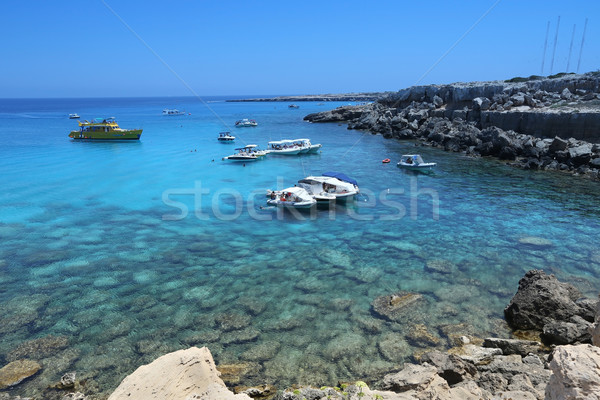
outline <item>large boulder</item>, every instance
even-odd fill
[[[554,321],[569,321],[573,316],[582,314],[582,308],[575,302],[583,295],[571,284],[559,282],[554,275],[547,275],[543,270],[530,270],[519,282],[518,290],[504,311],[505,317],[509,325],[514,329],[533,329],[542,330],[545,324]]]
[[[192,347],[186,350],[180,350],[160,357],[151,363],[140,367],[130,375],[125,378],[114,392],[110,395],[109,400],[158,400],[211,399],[234,400],[251,400],[247,394],[239,394],[235,395],[227,389],[220,377],[209,349],[205,347],[200,348]]]
[[[600,399],[600,348],[587,344],[574,346],[570,345],[564,346],[558,346],[553,353],[552,360],[549,365],[552,372],[549,383],[546,388],[546,400],[573,399]]]
[[[592,344],[595,346],[600,347],[600,302],[598,302],[595,317],[595,324],[591,327],[590,331]]]

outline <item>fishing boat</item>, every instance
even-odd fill
[[[345,202],[352,200],[360,191],[356,181],[342,173],[332,172],[327,172],[320,176],[309,176],[298,181],[298,186],[303,188],[314,197],[317,202],[321,203],[333,201]]]
[[[398,162],[397,166],[406,169],[410,170],[425,171],[431,171],[433,167],[437,166],[437,163],[425,163],[420,155],[402,155],[400,162]]]
[[[69,114],[69,119],[78,119],[81,117],[76,113],[73,113]]]
[[[251,119],[244,118],[235,122],[235,126],[239,128],[240,127],[254,127],[258,125],[258,124],[255,120]]]
[[[175,116],[181,115],[185,115],[186,113],[185,111],[181,111],[176,109],[165,109],[162,111],[162,115]]]
[[[305,153],[309,150],[301,146],[301,144],[296,142],[293,140],[283,140],[279,141],[274,141],[268,142],[268,149],[271,154],[282,155],[297,155],[303,153]]]
[[[316,205],[317,201],[305,189],[295,186],[293,187],[287,188],[280,191],[271,191],[269,194],[269,199],[267,200],[267,204],[273,206],[290,208],[301,209],[307,209]]]
[[[234,141],[235,140],[235,136],[233,136],[229,133],[231,132],[221,132],[220,131],[219,136],[217,139],[222,142],[226,142],[230,143]]]
[[[109,118],[97,118],[91,121],[84,120],[84,122],[78,121],[79,126],[79,130],[70,131],[69,137],[75,140],[139,140],[142,133],[142,129],[123,129],[119,127],[113,116]]]

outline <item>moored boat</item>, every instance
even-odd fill
[[[316,205],[317,201],[303,188],[295,186],[293,187],[287,188],[280,191],[271,191],[269,194],[269,198],[266,203],[272,206],[301,209],[307,209]]]
[[[402,155],[400,162],[398,162],[397,166],[405,169],[423,171],[431,171],[433,167],[437,166],[437,163],[425,163],[420,155]]]
[[[113,116],[109,118],[97,118],[91,121],[92,122],[85,120],[84,122],[78,121],[79,126],[79,130],[70,131],[69,137],[75,140],[139,140],[142,133],[142,129],[123,129],[119,127]]]
[[[309,139],[294,139],[293,142],[298,144],[304,149],[303,153],[316,153],[322,148],[322,144],[312,144]]]
[[[238,153],[222,158],[224,160],[239,161],[255,161],[262,157],[266,156],[269,152],[265,150],[260,150],[257,145],[251,144],[237,149]]]
[[[81,117],[76,113],[73,113],[69,114],[69,119],[78,119]]]
[[[244,119],[236,121],[235,124],[236,127],[254,127],[258,125],[258,124],[255,120],[251,119],[244,118]]]
[[[186,113],[185,111],[181,111],[176,109],[165,109],[162,111],[162,115],[175,116],[181,115],[185,115]]]
[[[290,104],[288,107],[288,108],[293,109],[298,109],[299,107],[298,105],[294,104]]]
[[[325,202],[329,202],[333,200],[343,202],[352,200],[360,191],[357,182],[353,179],[348,177],[344,174],[335,172],[327,172],[320,176],[309,176],[298,181],[298,185],[303,188],[314,197],[316,201],[320,203]]]
[[[281,140],[279,141],[274,141],[268,142],[268,149],[271,154],[282,155],[297,155],[308,151],[298,143],[293,140]]]
[[[234,141],[235,140],[235,136],[233,136],[229,133],[231,132],[221,132],[220,131],[219,136],[217,139],[222,142],[228,142],[230,143]]]

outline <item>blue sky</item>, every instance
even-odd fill
[[[580,72],[600,69],[600,1],[518,1],[514,0],[416,1],[213,1],[187,0],[160,1],[104,0],[141,37],[196,94],[203,95],[300,94],[396,90],[418,83],[449,83],[459,81],[503,79],[540,74],[547,22],[551,22],[544,73],[549,74],[557,17],[561,17],[553,74],[566,69],[572,30],[577,25],[569,70],[576,70],[585,18],[589,18]],[[0,97],[99,97],[192,95],[190,91],[109,9],[101,0],[60,1],[34,0],[5,2],[0,17]],[[440,62],[436,63],[491,7],[490,12]]]

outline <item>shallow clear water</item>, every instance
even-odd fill
[[[273,383],[281,387],[292,383],[333,384],[345,379],[374,380],[425,349],[450,347],[456,334],[507,335],[501,314],[526,270],[542,268],[575,285],[584,293],[594,297],[600,288],[599,213],[596,207],[600,184],[555,173],[521,171],[490,160],[475,159],[347,129],[339,124],[309,124],[301,120],[305,114],[335,107],[339,103],[302,103],[300,109],[288,109],[285,103],[208,103],[214,113],[196,99],[0,100],[0,304],[0,360],[4,363],[23,355],[43,361],[43,373],[17,387],[13,392],[32,395],[71,370],[88,377],[87,391],[109,393],[127,373],[165,353],[192,345],[208,345],[218,364],[247,363],[238,384]],[[266,208],[265,189],[292,185],[302,177],[331,170],[343,172],[359,181],[362,193],[354,203],[297,215]],[[244,165],[220,160],[239,145],[303,136],[323,145],[322,154],[293,157],[275,157]],[[66,114],[77,111],[83,119],[114,115],[122,127],[145,129],[140,143],[83,143],[70,141],[66,134],[77,125]],[[402,290],[424,295],[423,300],[399,322],[385,321],[370,310],[374,298]],[[439,165],[434,175],[409,175],[394,166],[401,154],[416,152]],[[216,142],[217,133],[244,117],[257,119],[259,127],[231,129],[238,138],[235,145]],[[42,350],[23,351],[22,342],[46,337],[68,339],[68,346],[49,344]],[[160,115],[164,107],[184,109],[192,115],[173,117]],[[522,243],[528,237],[538,238],[534,244]]]

